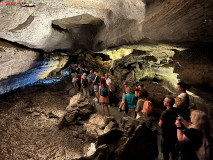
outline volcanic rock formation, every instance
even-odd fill
[[[121,44],[133,43],[142,39],[147,38],[151,40],[163,40],[176,42],[195,41],[212,41],[213,33],[211,32],[213,28],[212,21],[213,10],[212,7],[212,1],[206,0],[201,1],[193,0],[135,0],[110,0],[106,1],[102,0],[91,1],[83,0],[74,0],[70,1],[66,0],[55,1],[51,0],[40,0],[36,7],[27,7],[27,8],[16,5],[3,4],[0,8],[0,18],[1,22],[0,27],[0,37],[9,41],[16,42],[32,48],[38,48],[47,51],[51,51],[57,49],[69,49],[82,48],[92,50],[99,50],[113,46],[117,46]]]

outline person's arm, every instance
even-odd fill
[[[138,95],[138,93],[136,89],[135,91],[135,97],[139,96]]]
[[[112,92],[112,85],[111,80],[109,86],[109,87]]]
[[[188,127],[191,123],[192,122],[187,122],[182,116],[180,120],[180,121],[184,126]]]
[[[119,107],[119,112],[120,112],[122,107],[125,103],[125,99],[124,101],[123,99]]]
[[[185,134],[184,135],[181,128],[181,124],[180,120],[177,119],[175,123],[177,127],[177,138],[180,143],[184,143],[188,141],[189,141],[189,140]]]
[[[160,118],[158,125],[161,127],[163,123],[163,122]]]
[[[101,86],[99,86],[99,95],[101,95]]]

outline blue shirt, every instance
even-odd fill
[[[125,97],[127,97],[126,103],[127,102],[129,110],[130,109],[135,109],[135,98],[136,98],[134,94],[125,94],[122,99],[123,100],[125,101]]]

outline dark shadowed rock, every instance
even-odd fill
[[[124,117],[121,121],[122,124],[121,129],[114,129],[105,134],[99,136],[96,143],[96,148],[97,148],[94,154],[89,157],[80,158],[79,160],[84,160],[82,159],[89,160],[123,160],[138,159],[153,160],[158,156],[157,137],[157,131],[153,126],[152,128],[148,127],[147,126],[145,122],[149,120],[151,124],[152,123],[153,119],[140,120],[136,120],[128,117]]]

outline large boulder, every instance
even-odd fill
[[[84,124],[84,128],[86,129],[87,134],[88,134],[94,137],[97,137],[106,133],[112,130],[113,129],[118,128],[119,125],[118,124],[114,118],[110,117],[103,116],[98,114],[92,114],[88,122]]]
[[[137,120],[133,119],[130,117],[126,117],[121,121],[125,121],[125,123],[122,123],[122,127],[119,129],[114,129],[104,134],[99,136],[96,142],[96,150],[94,154],[88,157],[81,158],[78,160],[112,160],[110,159],[118,160],[122,160],[137,159],[140,157],[147,160],[153,160],[158,156],[157,137],[157,131],[156,127],[153,126],[155,125],[150,125],[153,127],[148,127],[145,122],[144,120]],[[152,121],[154,120],[148,119],[145,121]]]
[[[86,121],[89,119],[90,115],[96,112],[96,109],[94,104],[90,103],[88,99],[81,95],[81,93],[76,94],[78,95],[73,96],[70,100],[70,104],[68,105],[66,109],[66,113],[62,117],[58,125],[59,129],[61,129],[65,126],[74,125],[78,124],[79,125],[83,125],[85,121]]]

